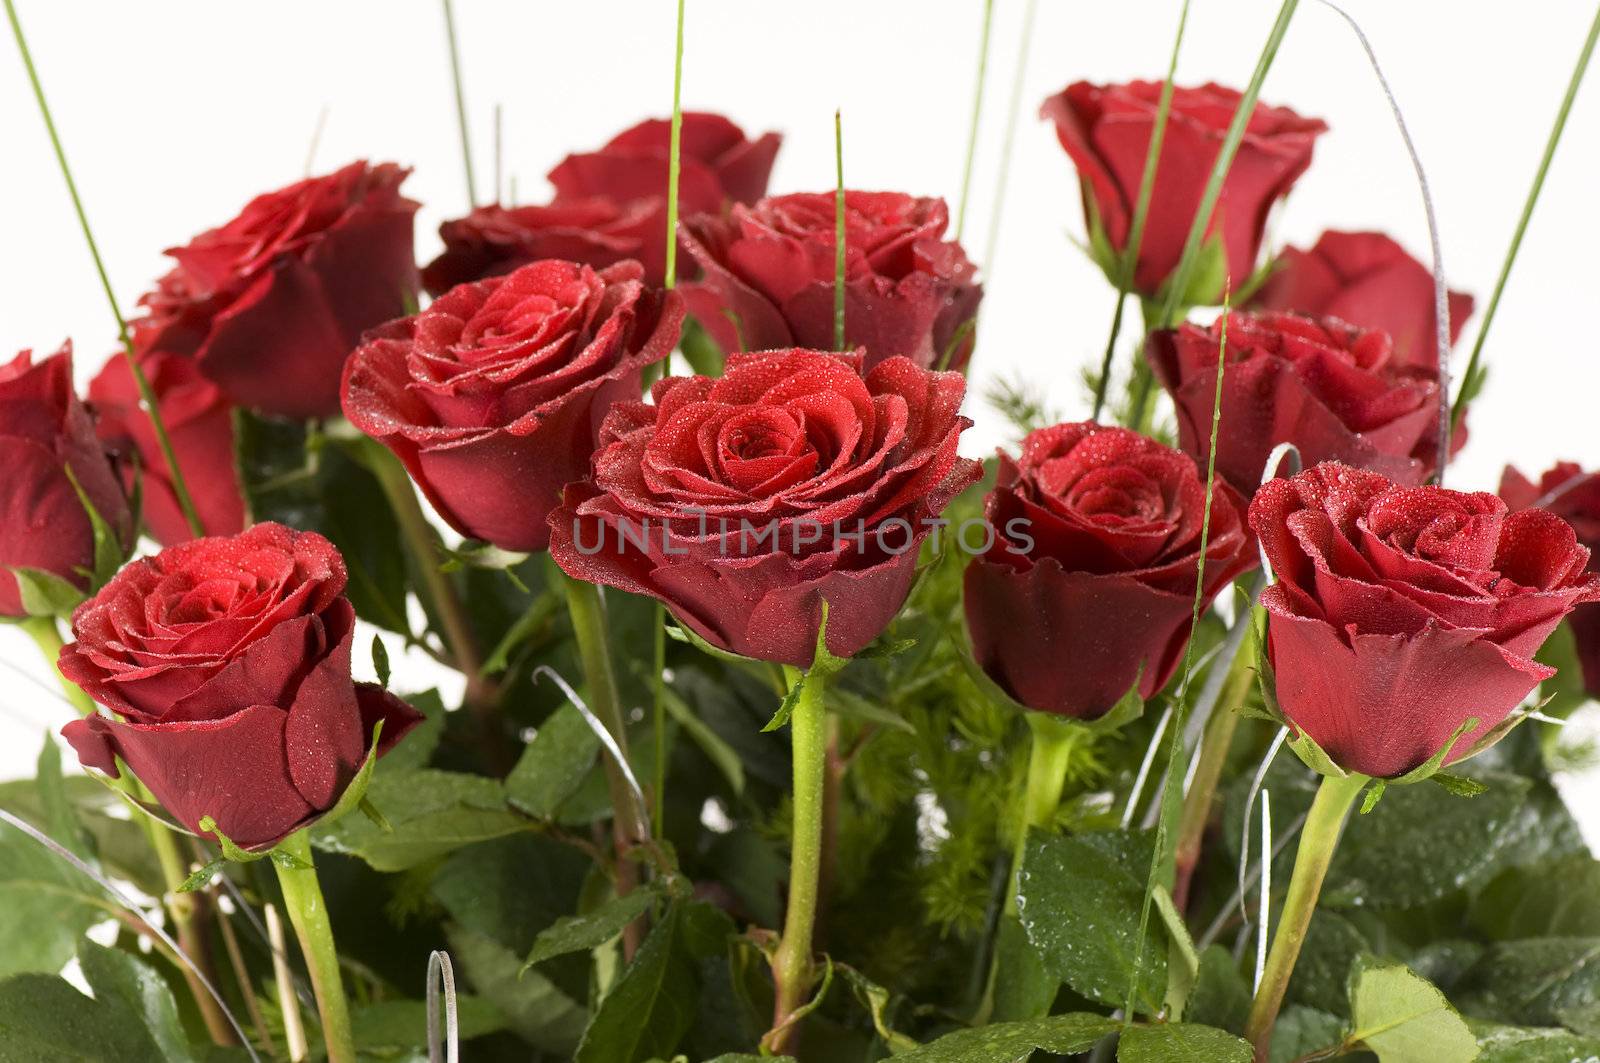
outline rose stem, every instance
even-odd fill
[[[684,21],[685,0],[678,0],[677,4],[672,117],[670,131],[667,206],[667,232],[664,282],[666,289],[674,288],[676,279],[677,225],[679,205],[679,183],[681,163],[681,131],[682,123],[681,90],[683,63]]]
[[[7,15],[60,169],[103,290],[117,323],[122,350],[170,474],[174,493],[192,535],[199,538],[205,534],[167,432],[154,391],[135,356],[126,321],[120,310],[76,185],[12,0],[4,0]]]
[[[476,209],[475,177],[463,88],[456,31],[451,0],[441,0],[446,30],[459,135],[465,172],[467,197],[470,208]]]
[[[585,674],[589,706],[610,733],[623,757],[628,757],[628,744],[606,632],[604,606],[597,587],[579,579],[565,578],[569,612]],[[604,760],[609,795],[613,808],[613,841],[616,853],[616,891],[620,896],[631,892],[637,881],[637,865],[630,857],[630,850],[648,835],[648,821],[621,769],[608,755]],[[625,928],[623,939],[625,960],[630,960],[642,939],[643,924],[637,919]]]
[[[188,875],[174,838],[167,828],[149,816],[140,816],[141,825],[157,857],[167,890],[165,903],[176,925],[179,946],[191,963],[201,968],[213,985],[218,984],[211,959],[198,923],[198,903],[195,896],[178,892]],[[64,643],[55,617],[30,617],[19,625],[30,635],[53,670],[67,699],[84,716],[94,715],[97,710],[94,702],[83,689],[62,675],[57,664]],[[194,969],[180,963],[182,972],[213,1040],[221,1046],[238,1043],[233,1029]],[[114,784],[131,798],[145,804],[154,803],[154,796],[125,768]]]
[[[441,569],[442,560],[434,531],[422,511],[407,471],[388,449],[375,442],[362,441],[361,455],[388,499],[403,538],[422,580],[427,599],[439,616],[454,663],[466,679],[466,702],[476,718],[485,755],[492,769],[501,770],[509,767],[494,715],[496,695],[495,686],[482,675],[483,658],[462,603],[447,573]]]
[[[308,832],[301,829],[283,840],[278,847],[302,866],[287,866],[276,859],[272,861],[278,877],[287,913],[294,928],[307,964],[320,1016],[329,1063],[355,1063],[356,1052],[339,963],[326,902],[320,888]]]
[[[835,130],[836,186],[835,203],[835,235],[834,320],[834,350],[845,350],[846,321],[845,300],[846,248],[846,201],[842,157],[842,114],[836,109],[834,122]]]
[[[985,0],[976,77],[955,232],[955,238],[958,243],[962,239],[977,141],[986,78],[993,7],[993,0]]]
[[[1345,817],[1356,796],[1369,780],[1365,776],[1351,775],[1342,777],[1324,776],[1304,823],[1291,879],[1261,981],[1255,994],[1244,1037],[1256,1046],[1256,1060],[1265,1060],[1272,1029],[1316,905],[1320,890],[1340,837]]]
[[[1459,426],[1466,404],[1478,386],[1477,376],[1482,349],[1497,311],[1499,303],[1564,128],[1571,108],[1600,35],[1600,8],[1598,8],[1559,109],[1531,188],[1525,202],[1478,332],[1455,402],[1451,417],[1452,423]]]
[[[798,683],[801,690],[790,719],[793,772],[791,860],[786,914],[781,939],[771,961],[776,993],[773,1027],[762,1041],[765,1048],[776,1054],[791,1053],[799,1031],[791,1016],[805,1003],[813,981],[812,947],[820,878],[827,740],[824,700],[826,680],[820,672],[807,675],[792,666],[784,666],[785,677],[791,691]]]
[[[1188,17],[1189,1],[1184,0],[1167,70],[1167,75],[1160,94],[1150,142],[1147,148],[1139,191],[1126,242],[1118,259],[1117,298],[1111,329],[1096,386],[1092,420],[1098,421],[1104,408],[1113,357],[1121,326],[1126,298],[1131,287],[1151,201],[1158,162],[1166,131],[1173,97],[1175,72]],[[1142,364],[1142,358],[1135,352],[1135,369]]]
[[[1201,738],[1200,758],[1186,795],[1176,843],[1173,900],[1180,913],[1185,909],[1205,830],[1210,818],[1213,801],[1232,743],[1239,719],[1236,708],[1244,703],[1255,677],[1252,629],[1247,628],[1245,636],[1232,662],[1220,697],[1213,708]],[[1241,615],[1237,622],[1249,624],[1249,616]]]

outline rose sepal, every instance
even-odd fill
[[[5,566],[14,577],[18,586],[19,599],[25,615],[21,617],[4,617],[7,622],[20,623],[32,618],[68,617],[86,596],[69,581],[54,573],[43,569],[26,566]]]
[[[787,724],[800,700],[808,679],[824,680],[842,670],[851,660],[847,657],[837,657],[826,648],[826,632],[830,606],[828,600],[823,597],[821,604],[822,617],[819,625],[814,654],[811,665],[799,673],[796,679],[790,686],[774,715],[762,729],[763,733],[777,730]]]
[[[976,661],[965,626],[958,623],[951,628],[950,637],[957,647],[957,656],[966,675],[983,696],[999,707],[1021,714],[1041,715],[1058,719],[1097,735],[1114,735],[1144,714],[1145,702],[1138,692],[1144,671],[1141,666],[1128,690],[1107,712],[1092,720],[1045,712],[1028,706],[1014,699],[988,675]]]

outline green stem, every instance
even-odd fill
[[[466,187],[469,207],[476,209],[475,177],[466,111],[456,31],[451,0],[443,0],[443,11],[446,29],[459,134],[466,179]]]
[[[834,295],[834,350],[845,350],[845,297],[846,253],[846,199],[842,160],[842,113],[836,109],[835,118],[836,186],[835,207],[835,223],[836,233]]]
[[[986,78],[993,7],[993,0],[984,0],[984,8],[977,71],[957,217],[955,236],[957,243],[962,240],[977,141]]]
[[[60,169],[103,290],[117,323],[123,353],[170,474],[175,496],[192,535],[199,538],[205,534],[161,415],[157,398],[135,355],[125,319],[120,310],[76,185],[12,0],[4,0],[7,15]]]
[[[273,860],[290,920],[296,932],[309,972],[320,1016],[329,1063],[355,1063],[357,1056],[328,909],[319,884],[307,831],[300,830],[286,838],[278,847],[305,866],[290,867]]]
[[[652,681],[653,717],[653,734],[655,749],[655,767],[652,800],[652,824],[654,837],[661,837],[664,833],[664,811],[667,780],[667,761],[665,687],[666,620],[664,607],[658,602],[654,611],[654,636]]]
[[[1352,775],[1343,777],[1324,776],[1302,829],[1294,868],[1280,916],[1280,924],[1273,937],[1262,980],[1256,992],[1245,1031],[1246,1039],[1256,1046],[1256,1059],[1265,1060],[1272,1029],[1314,912],[1324,877],[1333,858],[1348,810],[1368,780],[1366,776]]]
[[[1175,878],[1172,893],[1174,903],[1180,912],[1185,909],[1205,830],[1211,816],[1213,801],[1229,754],[1240,717],[1236,709],[1245,703],[1255,678],[1253,641],[1247,632],[1231,664],[1220,695],[1212,710],[1201,739],[1200,758],[1186,795],[1175,851]],[[1248,615],[1243,615],[1236,622],[1250,623]]]
[[[55,617],[28,617],[17,625],[32,638],[54,673],[65,696],[83,717],[92,715],[97,711],[94,701],[78,686],[59,672],[58,659],[64,643]]]
[[[1026,717],[1030,728],[1030,752],[1021,813],[1013,843],[1011,881],[1004,910],[1006,915],[1017,915],[1022,860],[1029,829],[1047,827],[1053,821],[1064,787],[1067,767],[1073,752],[1084,731],[1077,721],[1031,711]]]
[[[827,748],[827,728],[824,701],[826,681],[821,674],[803,675],[797,668],[784,667],[790,689],[800,683],[800,694],[790,720],[793,768],[791,861],[786,916],[780,943],[771,961],[776,993],[773,1030],[765,1044],[778,1055],[791,1051],[799,1029],[789,1018],[805,1004],[814,979],[813,934],[817,910],[822,857],[824,796]]]
[[[1524,205],[1473,347],[1451,415],[1451,423],[1459,426],[1467,401],[1472,397],[1482,351],[1505,287],[1561,137],[1571,108],[1600,35],[1600,7],[1596,13],[1550,134],[1530,191]]]
[[[665,287],[669,289],[675,287],[676,271],[679,197],[681,134],[682,121],[681,90],[683,63],[684,23],[685,0],[677,0],[676,35],[673,93],[673,105],[671,121],[667,202],[667,223],[665,273]]]
[[[985,283],[993,281],[998,241],[1007,189],[1024,84],[1037,9],[1038,0],[1026,0],[1016,62],[1007,112],[1007,121],[1002,146],[984,256],[981,262]]]

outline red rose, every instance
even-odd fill
[[[1273,447],[1293,442],[1306,466],[1330,460],[1374,470],[1404,484],[1419,484],[1434,470],[1439,412],[1436,368],[1427,362],[1411,368],[1394,363],[1391,338],[1383,331],[1361,329],[1334,318],[1313,319],[1291,313],[1229,314],[1226,329],[1227,350],[1217,451],[1217,471],[1247,497],[1255,491]],[[1156,378],[1170,392],[1176,408],[1181,448],[1202,463],[1208,459],[1222,322],[1220,318],[1206,329],[1186,322],[1177,329],[1152,332],[1144,352]]]
[[[666,252],[666,215],[671,121],[653,118],[624,131],[597,152],[570,155],[547,175],[557,191],[553,203],[540,206],[485,206],[440,227],[446,250],[423,270],[423,283],[436,296],[456,285],[504,273],[535,260],[561,257],[600,269],[628,258],[643,262],[651,285],[663,284]],[[722,211],[728,203],[751,203],[763,196],[781,137],[770,132],[752,141],[734,124],[720,115],[689,112],[682,116],[679,203],[681,214]]]
[[[1509,465],[1504,471],[1498,493],[1512,510],[1522,510],[1548,499],[1543,506],[1572,524],[1580,543],[1590,550],[1590,571],[1600,570],[1600,474],[1586,473],[1575,463],[1561,462],[1545,473],[1536,485]],[[1586,691],[1592,696],[1600,698],[1600,604],[1586,604],[1573,609],[1568,621],[1575,638]]]
[[[904,358],[890,358],[861,375],[864,356],[797,349],[732,355],[724,378],[667,378],[653,387],[654,404],[618,403],[605,423],[602,449],[595,455],[593,482],[569,484],[563,504],[550,518],[552,556],[569,575],[658,598],[688,627],[720,648],[747,656],[804,667],[812,663],[824,599],[830,604],[826,646],[837,656],[853,655],[879,635],[903,604],[915,573],[918,546],[947,502],[979,476],[978,464],[957,457],[957,436],[971,422],[958,414],[965,384],[960,374],[928,372]]]
[[[605,412],[614,402],[639,396],[643,368],[666,357],[677,341],[684,312],[679,296],[646,287],[638,263],[624,262],[598,272],[570,261],[539,261],[506,275],[452,289],[420,314],[373,329],[347,362],[343,390],[343,406],[349,421],[396,453],[442,517],[462,534],[517,552],[543,549],[549,537],[545,521],[566,483],[586,476]]]
[[[94,531],[91,519],[69,477],[68,468],[95,509],[126,544],[132,539],[131,516],[120,486],[96,436],[91,418],[73,391],[70,341],[55,354],[35,363],[26,349],[8,364],[0,365],[0,617],[25,615],[13,566],[43,570],[82,588],[95,565]]]
[[[374,684],[353,683],[349,672],[354,611],[344,596],[347,569],[333,545],[317,534],[263,522],[236,536],[197,539],[128,565],[72,616],[75,641],[62,649],[61,672],[122,718],[93,715],[67,725],[63,732],[85,765],[116,775],[118,756],[180,822],[196,832],[207,815],[236,845],[253,848],[272,845],[332,807],[365,759],[375,725],[382,720],[381,754],[422,718],[415,710]]]
[[[338,385],[343,362],[365,329],[403,314],[418,290],[411,227],[417,204],[399,195],[399,186],[409,172],[396,165],[356,162],[328,176],[305,180],[253,199],[234,220],[168,252],[178,263],[141,302],[149,314],[132,325],[138,352],[158,351],[192,358],[203,376],[217,384],[231,401],[269,413],[294,417],[326,416],[338,411]]]
[[[1277,701],[1293,726],[1313,738],[1340,768],[1375,777],[1396,777],[1427,763],[1471,716],[1479,724],[1452,747],[1449,760],[1460,759],[1480,737],[1503,721],[1537,683],[1555,673],[1530,658],[1574,604],[1600,598],[1600,578],[1582,574],[1590,556],[1567,523],[1544,509],[1511,513],[1495,495],[1398,485],[1378,474],[1328,462],[1287,480],[1263,484],[1249,508],[1249,518],[1277,579],[1261,596],[1270,618],[1269,650],[1277,675]]]
[[[1121,252],[1129,235],[1162,86],[1159,82],[1134,81],[1124,85],[1097,86],[1078,81],[1045,101],[1041,114],[1054,122],[1058,138],[1079,172],[1086,212],[1103,230],[1112,247]],[[1241,94],[1217,84],[1175,89],[1134,276],[1134,289],[1147,296],[1155,296],[1176,266]],[[1310,165],[1316,137],[1327,130],[1325,122],[1257,102],[1222,189],[1206,236],[1220,238],[1228,275],[1237,286],[1254,272],[1268,212]]]
[[[233,409],[217,387],[203,377],[190,359],[153,351],[139,360],[154,393],[167,433],[206,535],[235,535],[247,526],[246,507],[240,485],[234,442]],[[176,498],[169,470],[148,415],[141,409],[139,391],[123,356],[115,354],[89,384],[88,395],[96,414],[99,437],[117,454],[129,457],[121,463],[124,482],[131,489],[137,479],[142,499],[142,520],[151,536],[167,546],[193,538]]]
[[[1378,232],[1324,232],[1309,252],[1287,247],[1275,261],[1273,271],[1250,303],[1252,309],[1293,311],[1313,316],[1333,316],[1365,328],[1383,330],[1392,337],[1394,365],[1437,368],[1433,274],[1392,239]],[[1475,304],[1471,295],[1453,291],[1448,293],[1451,344],[1456,341]]]
[[[993,540],[987,550],[971,562],[965,573],[965,612],[976,661],[1011,697],[1035,709],[1088,720],[1103,715],[1138,682],[1139,694],[1147,699],[1167,684],[1183,655],[1191,623],[1206,497],[1205,483],[1190,457],[1129,430],[1086,422],[1039,429],[1024,439],[1020,462],[1001,452],[997,482],[985,505]],[[1243,501],[1220,482],[1212,491],[1204,593],[1206,602],[1255,563],[1253,545],[1243,523]]]
[[[773,196],[749,208],[735,207],[731,217],[699,216],[685,221],[682,241],[704,272],[701,280],[683,287],[690,311],[726,351],[772,349],[797,345],[821,349],[834,348],[836,249],[836,196],[835,192]],[[868,366],[901,354],[925,368],[961,368],[974,347],[972,327],[982,293],[972,266],[958,242],[944,239],[949,213],[943,200],[890,193],[846,191],[845,334],[849,345],[865,348]]]

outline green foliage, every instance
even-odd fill
[[[1163,1024],[1150,1026],[1134,1026],[1127,1029],[1120,1038],[1117,1055],[1118,1063],[1185,1063],[1203,1059],[1211,1063],[1250,1063],[1252,1056],[1251,1045],[1226,1031],[1202,1025],[1186,1024]]]
[[[1352,969],[1350,989],[1352,1027],[1345,1039],[1346,1045],[1366,1047],[1378,1056],[1380,1063],[1469,1063],[1479,1055],[1476,1038],[1442,992],[1400,964],[1359,963]]]

